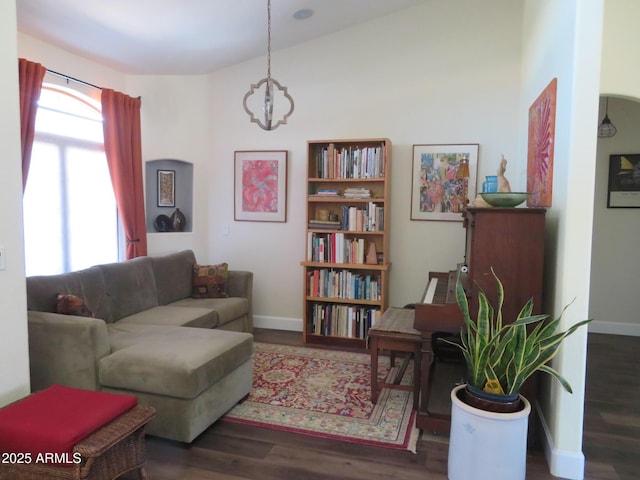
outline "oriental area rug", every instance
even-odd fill
[[[224,416],[222,420],[296,433],[388,448],[415,451],[420,431],[415,428],[415,413],[412,409],[413,392],[385,389],[381,391],[377,404],[371,404],[370,381],[370,356],[366,354],[262,343],[255,342],[254,346],[253,367],[253,385],[249,397]],[[379,373],[386,376],[392,373],[387,356],[379,358]],[[403,382],[412,378],[411,363],[404,376]]]

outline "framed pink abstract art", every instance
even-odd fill
[[[286,222],[287,180],[287,151],[235,151],[234,212],[234,220],[241,221]]]
[[[529,109],[528,142],[527,187],[527,191],[532,194],[528,196],[527,207],[550,207],[552,202],[553,164],[554,157],[555,123],[557,84],[557,78],[554,78],[547,86],[534,102]]]

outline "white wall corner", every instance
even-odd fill
[[[535,407],[539,417],[544,433],[544,437],[542,440],[546,459],[549,466],[549,470],[551,474],[557,477],[570,480],[584,480],[585,462],[585,458],[582,452],[565,451],[555,448],[552,436],[546,420],[538,402],[535,402]]]
[[[303,324],[302,319],[298,318],[275,317],[259,315],[254,315],[253,318],[254,327],[259,328],[303,332]]]

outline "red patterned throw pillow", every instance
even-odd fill
[[[90,310],[81,298],[75,295],[69,294],[57,294],[56,313],[62,314],[79,316],[90,317],[95,317],[94,313]]]
[[[228,263],[222,263],[217,265],[203,265],[195,264],[193,268],[193,289],[192,298],[224,298],[228,297],[227,291]]]

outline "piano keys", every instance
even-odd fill
[[[448,434],[450,426],[450,415],[430,412],[429,407],[430,394],[432,385],[434,360],[434,334],[447,333],[455,334],[460,333],[463,324],[463,317],[455,299],[455,293],[458,270],[447,272],[429,272],[429,282],[423,297],[424,303],[415,304],[415,311],[414,328],[420,331],[422,338],[421,361],[421,388],[418,415],[416,419],[416,424],[418,428],[441,434]]]

